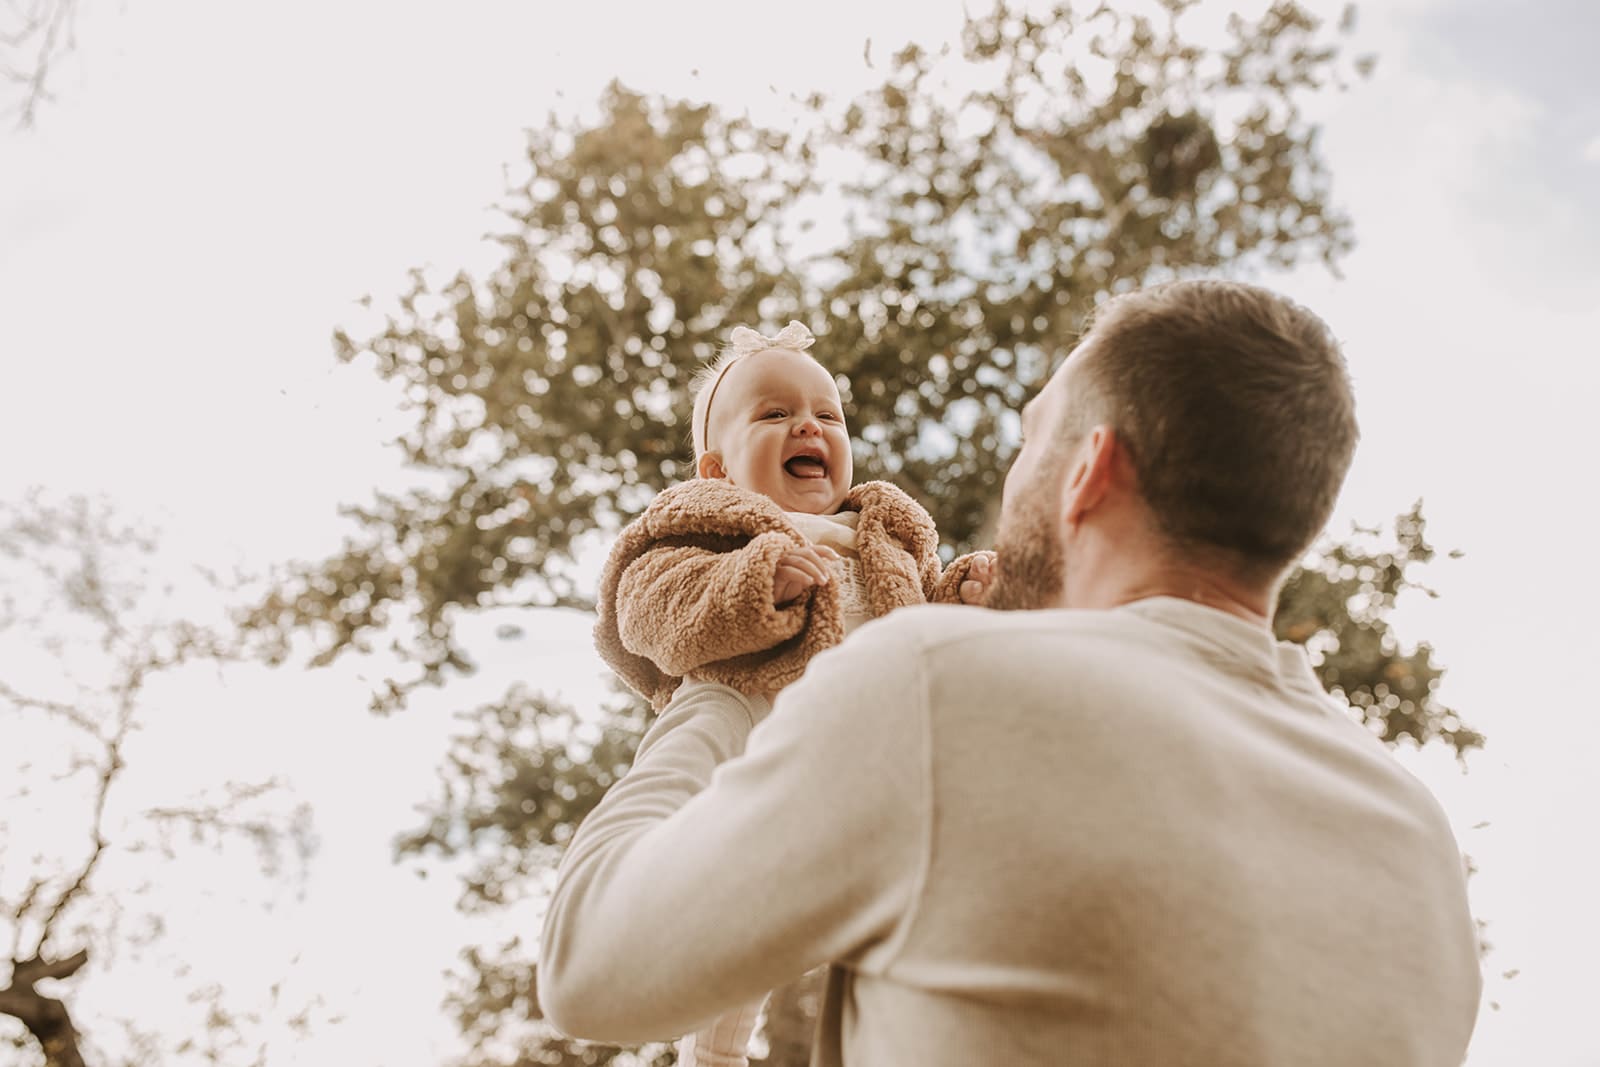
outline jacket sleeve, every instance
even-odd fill
[[[685,537],[664,540],[639,555],[621,575],[616,596],[618,629],[626,650],[651,660],[662,672],[681,677],[710,663],[772,648],[798,634],[806,624],[809,595],[782,609],[773,606],[777,560],[794,545],[783,533],[767,532],[736,549],[724,550],[706,540]]]
[[[966,580],[972,565],[979,558],[986,557],[993,561],[994,553],[988,549],[963,555],[954,560],[943,572],[926,592],[929,603],[964,604],[960,596],[960,584]]]

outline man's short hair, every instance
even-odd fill
[[[1328,325],[1310,311],[1268,290],[1236,282],[1175,281],[1118,297],[1101,306],[1090,331],[1062,432],[1078,436],[1097,424],[1109,424],[1130,455],[1142,495],[1165,539],[1182,554],[1218,555],[1249,577],[1278,576],[1304,553],[1326,525],[1350,465],[1359,435],[1348,369]]]

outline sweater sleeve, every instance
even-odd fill
[[[748,1001],[826,961],[849,960],[881,943],[891,955],[910,914],[927,864],[931,802],[929,741],[920,657],[906,648],[907,632],[888,620],[814,660],[805,676],[782,694],[770,718],[749,733],[762,706],[721,685],[689,684],[650,728],[632,769],[583,823],[562,864],[543,932],[538,995],[547,1019],[571,1036],[622,1044],[665,1038],[693,1030],[729,1007]]]
[[[650,659],[661,671],[680,678],[709,663],[769,649],[797,635],[806,625],[806,597],[780,610],[773,603],[777,561],[793,544],[781,533],[763,533],[736,550],[718,550],[686,538],[664,541],[641,554],[623,573],[618,584],[616,613],[622,642],[629,651]]]

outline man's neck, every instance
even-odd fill
[[[1231,614],[1271,633],[1279,586],[1278,580],[1249,581],[1239,576],[1226,561],[1182,551],[1156,532],[1149,514],[1134,495],[1126,493],[1103,508],[1098,522],[1080,526],[1066,561],[1066,606],[1106,609],[1161,595],[1182,599]]]
[[[1275,609],[1276,585],[1261,588],[1194,564],[1144,556],[1134,553],[1117,553],[1097,561],[1075,560],[1069,570],[1068,585],[1072,590],[1066,606],[1107,609],[1153,597],[1164,596],[1187,600],[1233,615],[1270,632]],[[1073,570],[1082,575],[1082,584],[1073,582]]]

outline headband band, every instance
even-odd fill
[[[804,352],[816,341],[810,330],[802,323],[792,320],[777,335],[769,338],[748,327],[735,327],[730,335],[730,344],[722,353],[723,361],[707,390],[707,399],[702,416],[701,434],[702,452],[710,451],[709,430],[712,404],[720,384],[733,365],[752,354],[772,349],[783,349]]]

